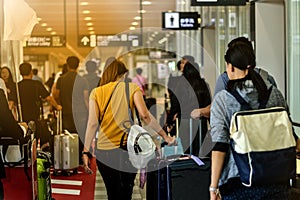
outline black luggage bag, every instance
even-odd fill
[[[201,159],[205,164],[200,166],[189,156],[183,156],[178,159],[178,157],[174,159],[170,158],[162,160],[151,160],[148,165],[147,174],[147,184],[146,193],[147,199],[156,200],[192,200],[197,199],[206,200],[210,198],[209,190],[210,178],[211,174],[210,171],[211,167],[210,158],[205,158]]]
[[[206,200],[210,199],[209,188],[211,176],[211,158],[203,156],[200,160],[205,164],[201,165],[198,165],[195,160],[199,154],[192,155],[192,148],[189,147],[190,155],[176,155],[176,150],[174,155],[168,156],[162,155],[160,159],[155,159],[151,160],[148,164],[147,171],[147,180],[146,195],[147,199],[156,200],[193,200],[197,199]],[[191,118],[189,123],[190,127],[190,137],[189,146],[191,147],[193,139],[192,137],[193,129],[195,129],[194,124]],[[202,135],[206,136],[206,132],[204,133],[200,131],[199,144],[203,145]],[[197,128],[201,131],[202,118],[198,124]],[[178,126],[178,120],[176,120],[176,126]],[[177,138],[179,133],[177,128]],[[164,152],[162,149],[162,154]]]

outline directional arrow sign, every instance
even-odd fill
[[[90,41],[89,38],[87,36],[84,36],[81,40],[81,41],[85,47],[89,42]]]
[[[85,35],[84,35],[80,37],[81,39],[79,41],[79,46],[89,46],[90,44],[89,45],[90,41],[90,40],[89,36]]]

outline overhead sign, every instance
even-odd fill
[[[65,36],[59,35],[56,35],[52,36],[32,36],[28,39],[24,45],[24,47],[65,47]]]
[[[191,6],[235,6],[246,5],[246,0],[191,0]]]
[[[161,51],[150,51],[149,54],[149,59],[172,59],[176,58],[176,54],[175,52],[167,51],[159,50]]]
[[[81,35],[79,38],[78,45],[84,47],[109,46],[130,46],[134,47],[137,46],[141,46],[141,39],[139,34],[121,34],[117,35]]]
[[[200,15],[196,12],[163,12],[162,15],[162,28],[165,29],[185,30],[196,30],[199,28],[199,24],[198,20],[200,17]]]

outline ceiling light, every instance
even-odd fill
[[[161,44],[167,41],[167,38],[165,37],[161,39],[157,42],[160,44]]]
[[[39,17],[38,16],[37,20],[40,21],[43,19]]]
[[[90,14],[90,10],[83,10],[82,13],[85,14]]]
[[[132,22],[131,25],[136,26],[138,25],[138,22]]]
[[[132,26],[128,28],[130,29],[128,30],[135,30],[136,28]]]
[[[47,26],[47,23],[42,23],[41,26],[43,27]]]
[[[140,20],[142,18],[140,16],[136,16],[135,18],[134,16],[134,20]]]
[[[84,19],[85,21],[89,21],[92,20],[92,17],[85,17]]]
[[[91,22],[86,23],[87,26],[93,26],[93,23]]]
[[[54,30],[50,27],[49,27],[45,30],[47,31],[51,31]]]
[[[89,3],[87,2],[81,2],[80,5],[83,6],[89,5]]]
[[[58,34],[54,31],[50,33],[52,34],[50,35],[54,35]]]
[[[138,13],[146,13],[146,10],[139,10]]]
[[[90,31],[90,33],[89,31],[90,35],[95,34],[95,31]]]
[[[90,30],[90,31],[94,30],[94,27],[89,27],[88,30]]]
[[[142,5],[151,5],[153,3],[149,1],[144,1],[143,0]]]

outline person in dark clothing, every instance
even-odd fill
[[[183,147],[186,153],[190,153],[190,148],[189,146],[190,142],[189,129],[190,123],[189,123],[191,111],[196,108],[200,108],[205,107],[211,103],[211,97],[209,89],[207,84],[204,79],[200,77],[199,68],[197,65],[196,65],[189,62],[185,63],[182,76],[178,79],[177,83],[173,91],[171,102],[171,107],[170,112],[167,118],[167,122],[168,126],[173,128],[175,118],[177,117],[179,121],[179,136],[182,140]],[[193,133],[192,152],[193,155],[198,155],[200,150],[199,137],[199,132],[198,127],[196,122],[194,120],[192,128]],[[207,129],[207,119],[203,119],[201,122],[201,133],[206,133]],[[203,138],[206,135],[202,135]]]
[[[59,100],[63,108],[62,111],[62,121],[63,129],[67,129],[71,133],[78,133],[80,139],[79,144],[79,152],[82,152],[84,143],[85,133],[88,117],[88,107],[89,87],[88,83],[86,79],[77,74],[77,69],[79,65],[79,60],[76,56],[71,56],[67,58],[68,72],[62,76],[57,80],[56,87],[56,92],[54,93],[54,97]],[[82,161],[81,155],[79,156],[80,165]]]
[[[0,137],[11,137],[14,139],[19,139],[20,143],[24,143],[24,131],[26,132],[27,127],[26,123],[20,123],[18,124],[9,108],[7,100],[4,92],[1,88],[0,91],[0,111],[1,115],[0,120]],[[2,158],[2,156],[0,156],[0,199],[4,199],[4,192],[2,183],[1,179],[5,178],[6,177],[5,170]]]
[[[61,110],[62,108],[54,99],[40,81],[32,80],[32,67],[30,63],[24,63],[20,64],[19,69],[23,79],[22,81],[18,82],[19,93],[20,97],[21,108],[22,120],[19,121],[29,122],[33,120],[37,125],[41,115],[41,109],[43,109],[42,105],[42,101],[47,101],[58,110]],[[49,138],[43,137],[42,132],[38,128],[37,133],[37,137],[41,139],[41,145],[48,142]]]
[[[10,110],[13,112],[15,119],[17,119],[17,97],[16,88],[16,84],[13,79],[13,77],[11,71],[8,67],[5,66],[1,68],[1,76],[0,76],[4,81],[7,89],[8,101]]]
[[[99,81],[100,83],[100,78],[96,72],[97,68],[97,63],[91,60],[86,62],[86,69],[88,73],[83,76],[88,82],[89,86],[89,95],[92,90],[93,89],[98,86]]]
[[[45,85],[47,85],[49,89],[50,94],[51,93],[53,84],[54,84],[55,77],[55,73],[52,73],[52,76],[50,77],[49,78],[45,83]]]
[[[24,136],[24,132],[21,127],[20,124],[21,125],[26,128],[28,128],[27,127],[26,123],[22,123],[18,124],[18,123],[14,118],[10,110],[9,109],[7,100],[3,90],[1,88],[0,91],[0,111],[1,115],[0,120],[0,137],[12,137],[15,139],[19,139],[23,137]]]

